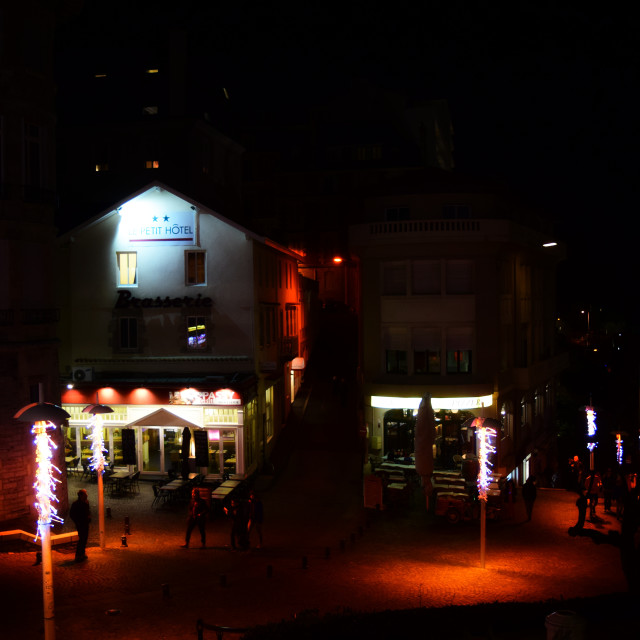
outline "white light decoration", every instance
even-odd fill
[[[478,455],[479,469],[477,483],[479,495],[479,499],[486,502],[488,488],[491,481],[492,473],[492,463],[489,457],[496,452],[496,448],[493,443],[493,439],[496,435],[496,429],[484,426],[484,418],[476,418],[473,424],[476,428],[476,434],[478,441]]]
[[[621,433],[616,433],[616,457],[618,465],[622,465],[623,461],[623,442]]]
[[[595,420],[596,416],[596,412],[592,406],[588,406],[584,409],[586,410],[587,424],[587,434],[589,438],[593,438],[597,432],[597,428]],[[587,443],[587,448],[591,453],[597,445],[596,441],[592,441]]]
[[[58,502],[55,492],[55,485],[61,481],[54,477],[54,472],[60,474],[60,470],[51,462],[53,450],[57,448],[47,431],[49,428],[55,430],[55,425],[47,421],[36,421],[33,426],[32,431],[35,435],[36,455],[36,479],[34,485],[36,492],[36,498],[35,507],[38,514],[38,531],[36,539],[43,534],[43,528],[52,526],[53,522],[64,522],[57,514],[57,510],[51,502]]]
[[[93,454],[90,460],[90,466],[98,475],[103,473],[106,461],[105,454],[108,451],[104,448],[102,416],[99,413],[93,414],[90,422],[91,430],[89,438],[91,439],[92,443],[91,447]]]

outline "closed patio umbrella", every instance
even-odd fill
[[[182,446],[181,453],[182,463],[181,472],[182,478],[186,480],[189,474],[189,453],[190,449],[191,435],[189,427],[185,426],[182,433]]]

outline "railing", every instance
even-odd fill
[[[231,634],[243,634],[247,632],[247,628],[230,627],[217,625],[211,625],[203,622],[202,619],[198,619],[197,624],[197,640],[204,640],[204,629],[216,632],[217,640],[223,640],[224,633]]]
[[[481,220],[463,219],[461,220],[421,220],[389,221],[373,223],[369,223],[369,231],[371,235],[407,233],[411,234],[420,233],[457,232],[480,232]]]

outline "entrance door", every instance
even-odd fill
[[[143,472],[160,472],[163,468],[163,454],[162,447],[161,428],[149,428],[143,427],[141,430],[142,449],[141,453],[142,457],[142,463],[141,467]]]

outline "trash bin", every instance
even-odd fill
[[[586,622],[580,615],[573,611],[569,610],[559,610],[546,616],[545,621],[547,640],[584,640],[585,636]]]

